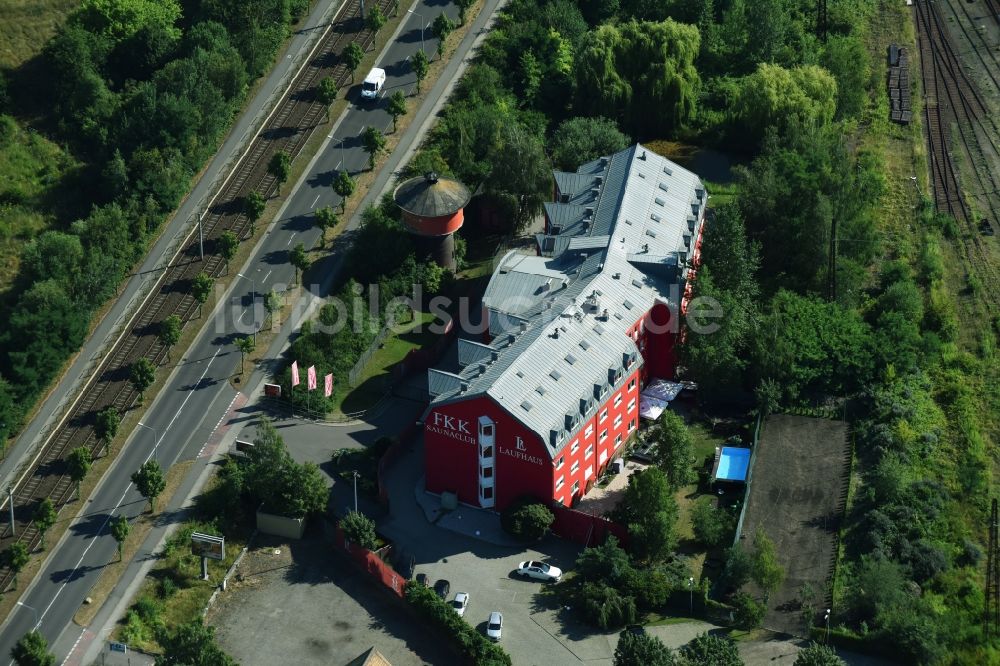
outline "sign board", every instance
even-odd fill
[[[192,554],[199,557],[221,560],[225,558],[224,543],[224,537],[213,536],[195,532],[191,536],[191,544]]]
[[[127,654],[127,645],[124,643],[111,642],[109,645],[109,650],[112,652],[118,652],[123,654]]]
[[[281,386],[277,384],[264,383],[264,393],[265,397],[274,398],[281,398]]]
[[[250,453],[254,448],[254,443],[250,441],[242,440],[236,440],[235,444],[235,448],[236,452],[246,455]]]

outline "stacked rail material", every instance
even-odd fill
[[[908,56],[905,48],[892,44],[889,48],[889,64],[888,89],[891,107],[890,116],[892,121],[901,124],[908,124],[912,118],[912,113],[910,93],[910,85],[908,65]]]

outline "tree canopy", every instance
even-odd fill
[[[556,130],[551,141],[550,149],[553,165],[558,169],[565,171],[574,171],[583,164],[592,160],[615,153],[626,148],[630,140],[618,128],[614,121],[601,117],[575,117],[563,121]]]
[[[576,61],[577,105],[588,114],[603,116],[617,120],[637,137],[656,136],[672,136],[695,117],[700,78],[694,64],[699,51],[700,39],[697,27],[666,20],[658,23],[630,21],[619,25],[603,24],[585,37]]]

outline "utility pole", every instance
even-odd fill
[[[357,485],[357,480],[360,475],[356,470],[351,474],[353,474],[354,490],[354,509],[355,513],[358,513]]]

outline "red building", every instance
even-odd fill
[[[484,312],[490,327],[486,342],[459,340],[459,372],[429,371],[430,406],[424,416],[426,487],[431,493],[453,492],[466,504],[499,510],[526,494],[569,504],[587,492],[639,425],[639,389],[652,378],[673,378],[680,311],[686,306],[686,280],[697,263],[707,195],[696,175],[639,145],[587,164],[574,173],[555,172],[555,202],[545,205],[545,232],[537,236],[537,256],[511,252],[503,258],[483,296]]]

